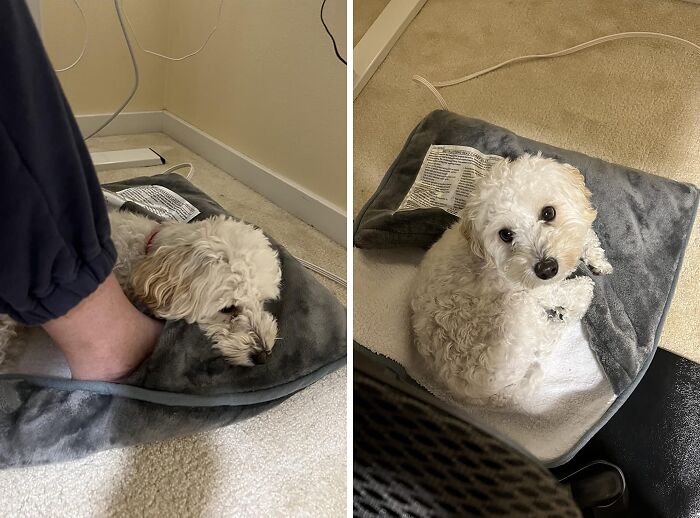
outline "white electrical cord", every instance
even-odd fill
[[[186,167],[189,167],[189,171],[185,178],[190,181],[193,175],[195,171],[193,163],[180,163],[169,168],[160,174],[167,174]]]
[[[132,99],[138,89],[140,81],[139,71],[133,47],[126,28],[125,21],[131,28],[131,24],[123,9],[123,0],[113,0],[121,30],[130,56],[134,77],[132,89],[128,96],[115,112],[102,124],[94,131],[84,138],[85,141],[94,136],[102,130],[114,120],[125,108]],[[221,0],[219,7],[219,17],[213,29],[202,46],[194,52],[180,58],[173,58],[155,53],[143,48],[139,43],[134,34],[134,39],[141,50],[158,56],[167,59],[178,61],[188,58],[200,52],[208,42],[218,27],[223,3],[223,0]]]
[[[130,93],[124,101],[114,113],[102,124],[94,131],[84,138],[85,141],[97,134],[114,120],[124,109],[134,96],[138,88],[140,80],[138,66],[135,57],[134,51],[128,36],[123,17],[120,0],[113,0],[118,19],[124,38],[131,60],[134,75],[134,79],[132,89]]]
[[[172,57],[144,48],[140,43],[136,35],[136,32],[124,7],[122,6],[124,10],[124,14],[128,25],[132,33],[134,41],[139,48],[144,52],[171,61],[181,61],[191,57],[197,54],[204,49],[218,28],[220,23],[223,4],[223,0],[220,0],[216,22],[203,44],[196,50],[181,57]]]
[[[54,71],[58,73],[67,71],[71,69],[77,65],[82,59],[86,51],[88,43],[88,32],[87,23],[84,11],[77,0],[73,0],[73,2],[77,8],[81,16],[84,32],[83,44],[82,49],[78,57],[74,60],[72,64],[64,68],[56,69]]]
[[[315,264],[305,260],[296,256],[293,256],[296,260],[300,262],[303,266],[310,270],[315,272],[335,282],[345,288],[347,288],[347,284],[346,280],[326,270]]]
[[[89,139],[100,131],[119,115],[134,95],[139,85],[139,72],[132,46],[123,20],[124,16],[120,0],[114,0],[114,4],[125,41],[131,57],[132,65],[134,72],[134,82],[132,91],[129,96],[107,121],[85,138],[85,140]],[[340,277],[330,272],[315,264],[300,258],[294,256],[304,267],[319,274],[340,285],[347,289],[347,282]],[[186,177],[189,181],[194,173],[194,166],[190,163],[180,163],[169,168],[161,174],[169,173],[185,167],[191,168]],[[119,206],[120,199],[118,196],[103,189],[107,203]],[[218,26],[218,20],[217,24],[207,39],[207,42]],[[206,44],[206,40],[205,43],[196,53],[200,51]],[[219,10],[219,16],[221,12],[221,4]],[[173,59],[178,61],[184,58]]]
[[[516,57],[477,72],[456,79],[432,83],[425,78],[419,75],[414,75],[412,79],[426,86],[437,99],[443,109],[447,110],[448,106],[443,96],[439,93],[437,89],[455,85],[468,81],[489,73],[510,64],[532,60],[558,57],[568,55],[593,46],[614,40],[632,38],[645,38],[660,39],[682,43],[700,51],[700,45],[676,36],[652,32],[622,32],[600,37],[577,45],[566,49],[546,54],[536,54]]]

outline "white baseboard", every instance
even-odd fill
[[[370,27],[361,39],[353,49],[353,99],[355,99],[381,64],[398,39],[425,4],[427,0],[391,0]]]
[[[218,167],[285,210],[318,230],[341,245],[346,246],[346,225],[347,217],[344,210],[292,181],[275,172],[167,111],[154,111],[150,112],[127,112],[119,115],[99,136],[118,135],[153,132],[162,132]],[[87,134],[106,119],[109,115],[82,115],[76,117],[82,133]]]
[[[99,132],[96,136],[101,136],[122,135],[140,133],[161,132],[163,125],[163,111],[160,110],[156,111],[132,112],[123,112],[103,130]],[[77,122],[83,136],[87,135],[106,121],[113,114],[90,114],[76,116]]]
[[[314,194],[297,184],[262,165],[169,112],[165,111],[163,119],[163,132],[223,170],[252,189],[261,194],[280,207],[314,227],[335,241],[345,246],[346,242],[346,214],[342,209]]]

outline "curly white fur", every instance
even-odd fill
[[[140,215],[126,212],[110,212],[111,236],[119,256],[113,271],[131,301],[140,301],[158,318],[196,323],[230,363],[249,366],[266,362],[277,338],[277,321],[264,307],[265,302],[280,297],[281,269],[277,253],[261,230],[245,223],[221,216],[187,224],[169,222],[161,224]],[[0,364],[17,324],[5,315],[0,315]],[[146,254],[147,242],[152,235],[152,239]]]
[[[588,276],[568,279],[582,259],[596,273],[611,273],[612,269],[591,226],[596,216],[582,174],[572,166],[538,156],[524,155],[516,160],[499,163],[478,185],[457,222],[427,253],[419,269],[411,299],[412,323],[417,348],[452,395],[459,400],[496,405],[527,396],[542,377],[538,360],[550,351],[568,325],[581,319],[590,305],[594,284]],[[537,274],[545,259],[554,260],[556,267]],[[555,217],[547,222],[543,210],[548,207],[554,208]]]

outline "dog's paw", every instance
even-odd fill
[[[605,256],[604,250],[600,246],[594,247],[588,250],[583,258],[584,263],[585,263],[594,275],[605,275],[613,273],[613,268]]]
[[[557,305],[547,309],[547,314],[552,315],[551,320],[558,319],[566,323],[578,320],[585,314],[592,300],[594,287],[594,282],[588,276],[584,276],[565,280],[561,283],[558,298]]]
[[[546,310],[547,317],[552,324],[560,323],[567,324],[573,320],[578,320],[581,316],[581,308],[577,306],[564,308],[566,307],[557,306],[557,307]]]
[[[582,260],[589,268],[594,275],[604,275],[612,273],[613,269],[606,257],[605,252],[601,245],[600,241],[593,229],[589,229],[584,248]]]
[[[602,262],[594,264],[589,263],[588,266],[591,271],[594,275],[607,275],[613,273],[613,268],[611,264],[603,256]]]
[[[547,317],[551,320],[556,320],[563,321],[566,313],[566,309],[560,306],[556,306],[558,307],[547,309],[545,310]]]

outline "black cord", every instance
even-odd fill
[[[321,21],[325,29],[333,44],[334,50],[337,57],[343,64],[347,65],[346,61],[339,53],[335,39],[333,35],[330,31],[324,20],[323,15],[323,11],[325,6],[326,0],[323,0],[320,11],[320,15]]]

